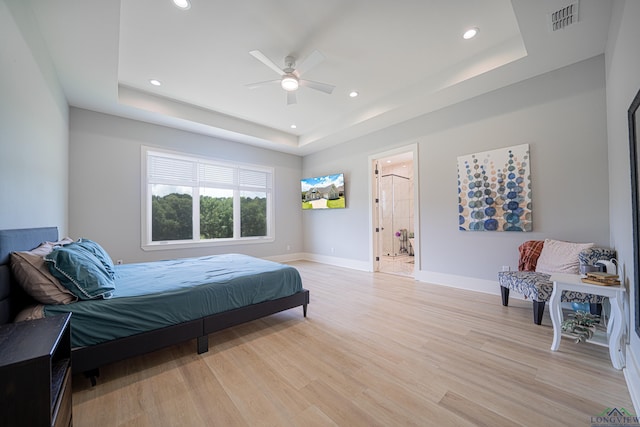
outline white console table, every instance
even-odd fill
[[[563,317],[561,305],[561,296],[563,291],[572,291],[597,295],[608,297],[611,307],[611,311],[607,331],[607,339],[603,344],[608,346],[611,360],[614,368],[621,369],[625,367],[624,345],[626,325],[623,313],[623,305],[625,288],[621,286],[607,286],[583,283],[580,275],[570,274],[552,274],[553,290],[549,302],[549,308],[554,330],[554,336],[551,351],[557,351],[559,347],[561,338]]]

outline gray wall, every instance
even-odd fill
[[[501,264],[517,268],[518,246],[525,240],[550,238],[578,242],[592,242],[602,245],[609,244],[608,185],[604,75],[604,57],[596,58],[519,83],[436,113],[426,121],[433,123],[428,134],[421,138],[420,152],[421,188],[422,268],[429,271],[494,280]],[[461,232],[457,230],[457,156],[524,143],[530,144],[531,169],[533,233],[490,232]]]
[[[633,284],[634,280],[633,261],[634,260],[631,215],[629,151],[627,116],[627,110],[633,98],[640,88],[640,52],[636,46],[640,37],[640,27],[638,23],[640,16],[640,1],[617,1],[614,6],[610,28],[609,41],[606,52],[607,64],[607,112],[609,155],[609,182],[611,242],[618,252],[618,256],[627,273],[625,284],[631,293],[630,302],[630,344],[627,350],[627,384],[635,385],[635,389],[629,389],[635,397],[636,413],[640,410],[640,339],[634,330],[634,316],[637,298]]]
[[[442,275],[461,276],[496,282],[496,272],[503,264],[517,267],[518,247],[524,240],[550,238],[580,242],[592,242],[603,245],[609,245],[608,181],[604,57],[601,56],[498,90],[355,140],[345,145],[307,156],[303,160],[304,176],[344,171],[349,209],[327,212],[307,212],[303,215],[304,251],[313,254],[350,258],[359,263],[370,258],[368,222],[370,183],[368,175],[368,155],[413,142],[419,143],[420,226],[421,266],[423,271]],[[459,232],[457,225],[457,156],[525,143],[529,143],[531,151],[534,231],[530,233],[484,232]],[[328,249],[341,241],[334,254]]]
[[[69,216],[70,234],[73,238],[84,237],[96,240],[102,244],[114,260],[121,259],[125,262],[138,262],[157,259],[196,256],[227,252],[239,252],[261,257],[285,256],[302,250],[300,195],[301,157],[272,151],[183,131],[71,107],[70,114]],[[233,245],[175,250],[145,251],[141,249],[141,145],[160,147],[197,155],[274,167],[275,231],[276,240],[271,243]]]
[[[21,228],[39,226],[57,226],[63,235],[67,230],[68,123],[68,108],[42,40],[38,32],[29,32],[28,28],[33,28],[32,19],[22,2],[2,0],[0,7],[0,229]]]

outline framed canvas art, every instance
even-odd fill
[[[471,154],[458,157],[458,213],[459,229],[465,231],[518,231],[523,232],[532,231],[530,167],[529,144],[524,144],[505,148]]]

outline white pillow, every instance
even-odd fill
[[[578,255],[583,250],[593,247],[594,243],[576,243],[566,242],[548,239],[545,239],[544,244],[536,265],[536,272],[546,273],[547,274],[558,273],[579,274],[579,262]]]

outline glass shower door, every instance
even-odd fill
[[[381,234],[382,244],[382,254],[388,256],[392,257],[409,254],[409,241],[408,241],[410,226],[410,187],[408,178],[396,175],[382,175],[380,185]]]

